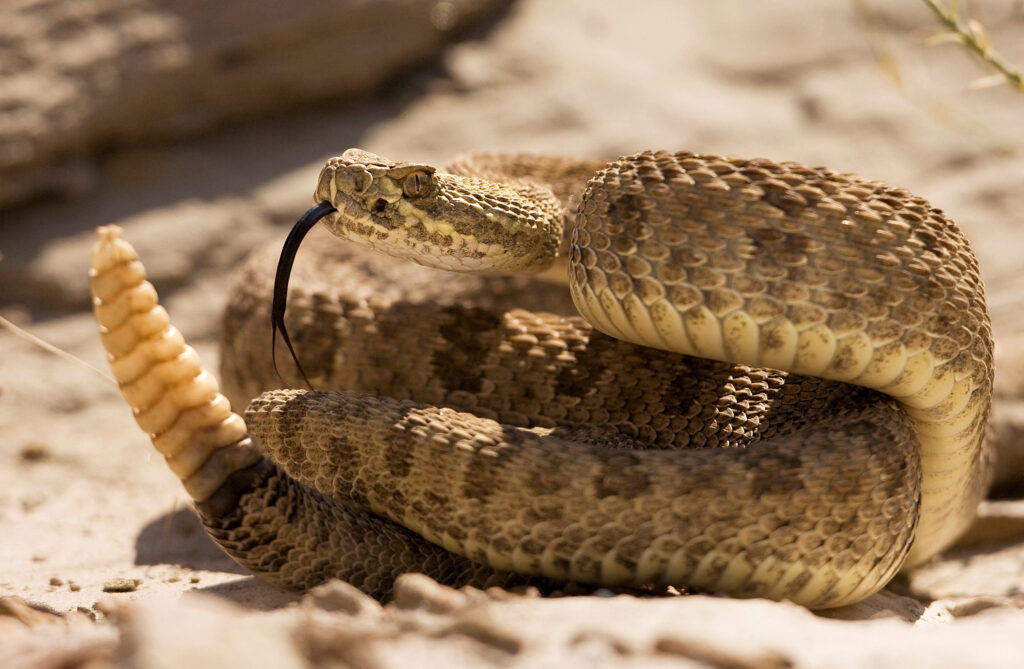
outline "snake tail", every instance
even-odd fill
[[[453,556],[393,523],[349,508],[289,477],[261,452],[241,416],[233,412],[226,397],[219,392],[218,383],[170,320],[133,247],[121,238],[122,229],[112,225],[99,228],[91,259],[90,279],[95,314],[110,367],[137,422],[183,485],[209,535],[234,560],[268,582],[289,590],[306,590],[332,577],[343,578],[377,599],[388,599],[395,579],[413,564],[440,582],[451,584],[499,585],[514,582],[517,577],[501,573]]]

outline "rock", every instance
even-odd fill
[[[103,584],[102,590],[106,593],[122,593],[135,592],[141,584],[142,580],[136,578],[117,577],[106,580]]]
[[[550,598],[522,597],[494,599],[474,589],[453,590],[415,575],[405,584],[421,601],[413,608],[392,603],[382,608],[342,584],[330,583],[307,596],[300,605],[261,615],[209,596],[191,593],[178,600],[121,601],[102,607],[109,620],[80,630],[76,636],[54,634],[16,637],[16,644],[0,649],[0,658],[32,659],[15,666],[43,667],[87,657],[95,667],[128,666],[150,669],[184,666],[214,666],[234,669],[268,667],[489,667],[584,666],[653,667],[798,667],[1011,666],[1020,657],[1024,618],[1011,601],[998,598],[947,604],[948,616],[925,616],[914,625],[898,620],[843,621],[823,619],[794,604],[697,596],[639,598],[631,596]]]
[[[1011,399],[997,397],[994,403],[989,435],[996,454],[996,466],[993,484],[993,493],[998,496],[1021,495],[1024,491],[1024,401],[1019,398]]]
[[[43,626],[60,622],[60,615],[46,607],[30,603],[20,598],[12,596],[0,597],[0,618],[10,618],[28,628]]]
[[[887,588],[865,599],[850,605],[818,612],[823,617],[840,620],[876,620],[890,618],[897,619],[912,623],[922,620],[928,608],[918,600],[894,592]]]
[[[336,580],[332,580],[311,590],[303,599],[303,606],[309,609],[317,609],[329,612],[339,612],[355,618],[364,618],[376,621],[382,614],[382,608],[378,602],[347,582]]]
[[[445,614],[463,607],[470,598],[480,599],[484,594],[476,588],[466,588],[460,591],[440,585],[432,579],[422,574],[405,574],[396,579],[392,606],[402,611],[424,611],[434,614]]]
[[[32,635],[8,635],[0,633],[5,642],[0,647],[0,666],[21,669],[50,669],[68,667],[95,669],[104,669],[114,666],[109,662],[117,641],[110,627],[97,627],[92,629],[82,628],[72,634],[62,629],[48,629],[43,632]]]
[[[925,599],[955,600],[961,603],[972,598],[1006,597],[1015,600],[1018,606],[1024,606],[1024,500],[984,502],[979,509],[978,519],[957,546],[908,574],[909,587],[913,596]]]
[[[0,209],[42,194],[72,195],[91,188],[96,179],[89,156],[116,143],[193,134],[227,123],[281,112],[328,99],[350,98],[379,88],[400,74],[435,58],[446,41],[471,24],[507,5],[509,0],[382,0],[371,2],[317,0],[302,3],[240,2],[195,3],[178,0],[99,0],[87,3],[55,3],[44,0],[28,0],[5,15],[0,27],[0,109],[5,110],[0,128]]]
[[[114,656],[120,661],[119,666],[129,666],[141,669],[169,669],[179,667],[213,667],[258,669],[263,668],[287,669],[307,666],[292,640],[291,630],[275,617],[260,616],[210,596],[190,593],[177,602],[154,600],[122,609],[116,617],[122,640]]]
[[[0,667],[17,667],[21,669],[49,669],[55,667],[101,667],[112,651],[115,640],[113,630],[92,625],[88,617],[79,612],[60,614],[45,606],[23,600],[17,597],[0,597],[0,647]]]
[[[965,534],[958,541],[954,549],[976,550],[986,547],[991,548],[1002,544],[1017,543],[1024,544],[1024,500],[991,500],[983,502],[979,507],[977,517]]]
[[[633,596],[492,599],[473,589],[452,590],[418,575],[403,578],[397,590],[408,589],[403,601],[387,605],[372,631],[354,632],[359,622],[340,612],[297,625],[298,645],[308,648],[316,666],[344,665],[377,667],[424,666],[654,666],[804,667],[999,666],[1020,655],[1024,616],[1001,600],[975,607],[961,606],[957,610],[974,614],[964,621],[954,620],[956,614],[930,615],[922,609],[916,626],[900,620],[828,621],[792,604],[698,596],[639,598]]]

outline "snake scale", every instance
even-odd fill
[[[920,563],[949,545],[967,526],[988,486],[992,454],[983,444],[993,382],[991,332],[977,263],[963,234],[941,211],[901,189],[822,168],[681,152],[644,152],[609,162],[488,154],[461,159],[444,171],[351,149],[323,167],[313,199],[328,211],[322,226],[349,245],[325,235],[298,258],[286,322],[314,390],[276,390],[269,325],[274,258],[257,252],[240,273],[225,316],[221,378],[235,405],[257,395],[241,419],[164,312],[137,256],[113,225],[100,229],[91,271],[95,310],[111,366],[137,421],[188,491],[209,534],[242,565],[281,587],[303,589],[336,576],[384,599],[398,574],[417,570],[453,586],[572,581],[613,586],[674,585],[741,596],[787,599],[818,609],[854,602],[882,588],[899,569]],[[378,252],[449,271],[396,262]]]

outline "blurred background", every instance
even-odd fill
[[[610,157],[647,148],[684,149],[823,164],[908,187],[947,210],[976,237],[981,255],[1005,256],[991,229],[1016,230],[1022,210],[1020,146],[1024,133],[1024,96],[1005,86],[970,88],[991,73],[957,45],[927,46],[942,28],[923,2],[814,1],[686,3],[658,0],[628,7],[613,1],[412,0],[207,3],[150,0],[20,1],[4,12],[0,26],[0,183],[2,299],[63,308],[79,304],[84,288],[67,271],[85,262],[48,245],[103,224],[145,222],[190,280],[246,250],[214,252],[238,236],[250,243],[305,208],[320,163],[353,145],[398,159],[442,162],[465,150],[508,150]],[[1009,62],[1024,61],[1024,2],[967,2]],[[986,276],[995,282],[1015,273],[1017,260],[985,260]]]
[[[353,145],[398,160],[440,163],[464,151],[503,150],[609,157],[645,149],[691,150],[825,165],[910,189],[946,211],[971,237],[986,279],[999,349],[1003,441],[1020,443],[1024,434],[1024,366],[1015,352],[1024,341],[1024,155],[1024,94],[986,80],[993,72],[956,43],[928,44],[943,29],[924,2],[806,0],[628,3],[611,0],[311,0],[295,3],[165,0],[8,0],[0,13],[0,315],[103,369],[105,365],[90,315],[86,271],[94,226],[117,223],[140,252],[175,321],[211,364],[216,361],[215,339],[231,271],[254,246],[282,236],[309,203],[323,161]],[[178,484],[153,460],[114,389],[97,376],[0,330],[0,520],[5,526],[0,563],[9,566],[0,590],[30,587],[57,598],[48,575],[104,565],[135,565],[138,528],[182,502]],[[1024,1],[978,0],[964,4],[1008,62],[1024,64]]]

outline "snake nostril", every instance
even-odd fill
[[[374,213],[379,213],[383,212],[387,205],[387,201],[383,198],[379,198],[374,202],[373,209]]]

